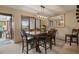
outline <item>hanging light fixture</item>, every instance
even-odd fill
[[[45,6],[41,5],[40,8],[41,6],[41,14],[37,13],[40,14],[36,16],[41,20],[45,19],[46,18],[48,17],[44,16],[43,17],[44,13]]]

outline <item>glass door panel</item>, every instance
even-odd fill
[[[34,18],[30,18],[30,31],[34,31],[35,29],[35,19]]]
[[[36,30],[40,31],[40,20],[36,20]]]
[[[22,17],[22,30],[29,31],[29,18],[25,17]]]

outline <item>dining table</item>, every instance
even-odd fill
[[[47,36],[47,32],[33,31],[31,32],[26,31],[26,33],[34,37],[36,42],[35,41],[36,45],[36,52],[42,53],[41,52],[41,51],[39,47],[39,36],[45,33],[46,33]]]

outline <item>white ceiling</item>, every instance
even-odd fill
[[[66,13],[67,12],[73,10],[75,10],[76,6],[74,5],[42,5],[45,6],[44,13],[41,15],[48,16],[53,16]],[[6,5],[6,7],[8,7],[21,10],[29,12],[36,14],[38,13],[41,14],[41,9],[40,5]]]

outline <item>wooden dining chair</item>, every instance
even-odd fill
[[[53,44],[56,45],[56,36],[57,30],[53,30],[52,35],[52,36],[53,41],[54,39]]]
[[[65,37],[65,43],[66,43],[68,39],[66,38],[69,37],[70,39],[70,45],[71,47],[71,43],[75,42],[75,44],[76,42],[78,46],[78,40],[79,30],[77,29],[72,29],[72,34],[66,34]],[[74,41],[75,38],[76,41]]]
[[[49,39],[52,39],[52,44],[55,45],[56,45],[56,34],[57,30],[53,29],[51,30],[49,30],[48,33],[48,35],[49,33],[51,38]]]
[[[78,46],[78,36],[79,32],[78,29],[72,29],[72,40],[71,38],[70,45],[73,41],[74,43],[74,39],[76,39],[75,43],[76,42]]]
[[[22,53],[25,51],[28,55],[28,51],[35,47],[35,43],[34,45],[35,41],[34,38],[32,36],[28,36],[27,33],[26,34],[24,30],[21,31],[22,43]],[[31,48],[29,50],[29,44]],[[24,48],[26,47],[26,51]],[[27,46],[25,46],[25,45],[26,45]]]
[[[42,46],[45,50],[45,54],[47,54],[47,49],[51,48],[50,47],[50,44],[47,42],[50,42],[50,40],[48,40],[48,34],[46,33],[42,33],[39,37],[39,46]]]

